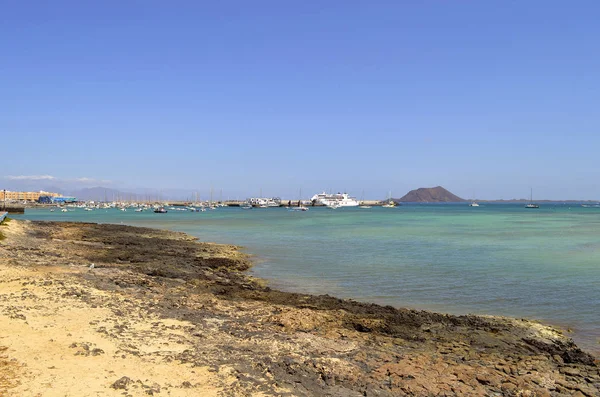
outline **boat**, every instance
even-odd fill
[[[532,196],[532,190],[531,188],[530,201],[529,203],[525,205],[525,208],[534,209],[540,208],[539,207],[539,205],[535,203],[533,203]]]
[[[370,206],[365,204],[364,201],[364,189],[363,191],[360,203],[359,208],[365,209],[369,209],[373,207]]]
[[[245,202],[239,207],[245,210],[248,210],[253,208],[252,204],[249,202],[247,201]]]
[[[384,208],[394,208],[398,205],[392,198],[392,194],[390,190],[389,194],[389,198],[386,201],[382,206]]]
[[[134,212],[142,212],[143,210],[143,208],[139,208],[134,210],[136,211]]]
[[[308,211],[309,209],[309,208],[303,205],[295,207],[290,207],[289,211]]]
[[[248,198],[246,201],[252,205],[252,206],[261,208],[280,207],[281,205],[281,199],[278,197],[275,197],[271,198]]]
[[[331,208],[348,207],[355,207],[360,205],[356,198],[349,196],[347,193],[328,194],[324,192],[319,194],[315,194],[311,199],[312,202],[327,206]]]
[[[396,203],[392,200],[391,199],[386,202],[386,203],[381,206],[384,208],[394,208],[396,207]]]
[[[65,208],[61,209],[61,212],[67,212],[69,211]]]
[[[472,202],[468,205],[471,207],[479,207],[479,204],[476,202]]]
[[[163,207],[159,207],[154,210],[154,213],[167,213],[168,211]]]

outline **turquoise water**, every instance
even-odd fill
[[[427,309],[458,314],[477,313],[531,318],[574,330],[572,337],[582,346],[597,353],[600,348],[600,208],[584,208],[578,205],[546,204],[537,210],[526,209],[521,205],[485,204],[477,208],[460,205],[414,205],[395,208],[343,209],[312,208],[306,212],[291,212],[283,208],[243,210],[236,208],[222,208],[201,213],[171,211],[165,214],[126,212],[115,210],[96,210],[87,212],[79,208],[67,213],[28,209],[26,214],[15,218],[46,220],[69,220],[136,225],[183,231],[207,241],[242,245],[256,258],[255,275],[270,280],[272,286],[286,290],[330,295],[397,306]]]

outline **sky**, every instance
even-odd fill
[[[532,188],[537,199],[600,199],[600,170],[596,153],[600,146],[600,3],[596,1],[465,1],[461,0],[387,1],[151,1],[39,1],[0,0],[0,142],[5,148],[0,156],[0,188],[25,182],[41,186],[105,186],[130,191],[137,188],[175,189],[206,194],[212,188],[230,199],[254,196],[309,197],[320,191],[346,191],[367,198],[400,197],[413,188],[441,186],[464,198],[498,199],[527,198]]]

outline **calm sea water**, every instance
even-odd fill
[[[171,211],[166,214],[112,210],[85,211],[79,208],[67,213],[28,209],[26,214],[15,218],[43,220],[62,220],[119,223],[183,231],[207,241],[243,245],[247,252],[255,256],[256,264],[252,271],[256,275],[270,280],[272,286],[286,290],[330,295],[403,307],[410,307],[459,314],[473,313],[525,317],[572,329],[574,339],[586,349],[598,353],[600,348],[600,208],[586,208],[573,204],[545,204],[539,209],[525,209],[522,205],[484,204],[477,208],[460,205],[413,205],[395,208],[345,209],[312,208],[307,212],[291,212],[283,208],[243,210],[238,208],[222,208],[201,213]]]

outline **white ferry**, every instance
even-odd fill
[[[324,192],[319,194],[315,194],[311,199],[312,202],[334,208],[341,207],[352,207],[359,206],[360,202],[353,197],[350,197],[347,193],[327,194]]]

